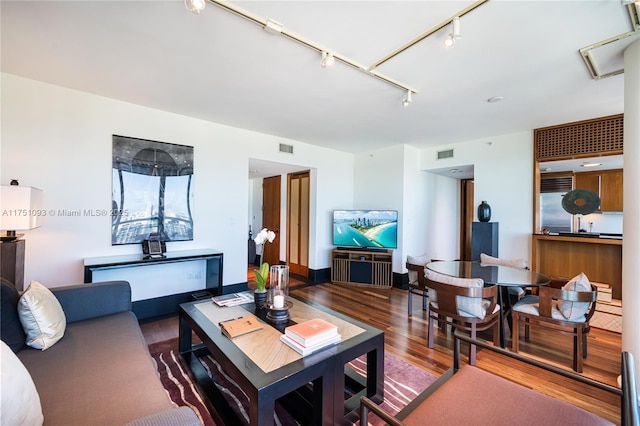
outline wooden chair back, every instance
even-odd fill
[[[415,289],[426,290],[426,286],[425,284],[426,280],[424,272],[425,266],[421,265],[412,264],[407,262],[406,267],[408,270],[415,271],[417,275],[417,281],[409,283],[410,287]]]
[[[591,304],[585,315],[585,323],[588,323],[595,311],[597,298],[597,288],[593,285],[591,285],[591,291],[579,291],[565,290],[561,288],[555,288],[544,286],[539,288],[539,309],[540,315],[552,319],[552,309],[554,300],[562,300],[572,302],[586,302]],[[557,320],[558,322],[563,323],[567,321]]]
[[[498,298],[498,286],[494,285],[487,287],[464,287],[430,280],[425,277],[425,285],[430,289],[434,291],[436,295],[435,301],[430,302],[430,309],[444,315],[448,315],[463,322],[483,322],[488,316],[490,320],[496,314],[494,313]],[[484,299],[488,301],[485,318],[471,318],[460,315],[459,302],[458,296],[473,298]]]

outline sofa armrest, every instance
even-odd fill
[[[66,317],[66,321],[70,323],[131,310],[131,291],[130,284],[126,281],[110,281],[104,282],[82,284],[51,289],[53,293],[61,304]]]
[[[138,419],[126,424],[125,426],[155,426],[159,425],[168,426],[200,426],[203,424],[194,411],[194,410],[189,407],[184,406],[182,407],[169,409]]]

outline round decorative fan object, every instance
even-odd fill
[[[586,189],[576,189],[568,192],[562,199],[562,206],[564,210],[571,214],[580,214],[584,215],[591,214],[600,207],[600,199],[598,195],[591,191]]]

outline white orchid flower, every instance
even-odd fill
[[[263,228],[256,236],[254,240],[256,244],[263,244],[268,241],[269,242],[273,242],[276,236],[275,232],[273,231],[268,230],[267,228]]]

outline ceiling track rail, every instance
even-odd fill
[[[295,33],[290,31],[271,20],[260,17],[238,6],[222,0],[207,0],[211,3],[219,7],[258,25],[262,27],[266,30],[274,34],[279,34],[302,45],[312,49],[320,53],[324,51],[331,53],[336,60],[357,70],[380,80],[397,88],[414,93],[418,93],[417,89],[375,71],[366,66],[315,43]],[[277,24],[277,28],[273,29],[273,24]]]
[[[450,24],[454,18],[463,16],[476,9],[489,1],[490,0],[479,0],[446,19],[402,46],[370,65],[369,69],[373,70],[411,47],[419,43],[428,37]]]

